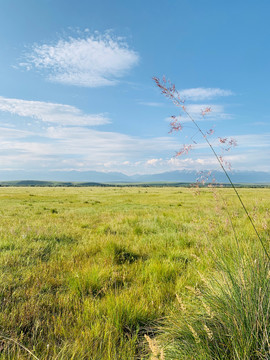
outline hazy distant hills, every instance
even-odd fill
[[[40,181],[75,182],[96,182],[101,183],[114,182],[133,181],[127,176],[121,173],[114,172],[104,173],[106,172],[87,171],[83,172],[79,171],[57,171],[39,172],[17,171],[12,171],[6,172],[0,171],[0,181],[36,180]]]
[[[172,172],[166,172],[158,174],[148,175],[133,176],[134,180],[142,182],[155,182],[159,181],[166,182],[196,182],[196,179],[200,179],[201,175],[196,171],[174,171]],[[265,172],[243,171],[233,172],[229,173],[230,176],[233,182],[238,183],[270,183],[270,173]],[[211,182],[211,179],[214,178],[219,182],[226,183],[229,181],[228,180],[223,172],[219,171],[213,171],[209,178],[209,182]]]
[[[59,171],[43,172],[11,171],[3,172],[5,171],[0,172],[0,181],[37,180],[39,181],[62,182],[113,183],[133,183],[144,182],[142,183],[151,182],[181,182],[185,183],[196,182],[196,179],[199,177],[198,172],[182,170],[183,171],[162,172],[164,173],[141,175],[136,175],[128,176],[119,172],[108,172],[84,171],[86,172],[78,171]],[[242,171],[236,171],[230,173],[233,183],[240,183],[261,184],[270,183],[270,172]],[[218,182],[227,183],[228,181],[223,173],[219,171],[214,171],[212,174]]]

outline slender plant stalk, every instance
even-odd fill
[[[252,226],[257,237],[260,242],[265,254],[270,262],[270,256],[266,248],[248,211],[240,195],[236,188],[231,179],[220,158],[212,145],[209,141],[207,137],[192,116],[188,112],[185,107],[183,101],[180,100],[179,94],[173,84],[169,89],[165,86],[161,85],[159,79],[155,77],[152,78],[156,83],[158,87],[162,89],[162,93],[168,98],[171,99],[176,106],[181,108],[198,130],[210,148],[212,152],[217,160],[222,170],[226,176],[236,195],[249,220],[249,221]],[[181,128],[180,126],[177,130]],[[176,98],[175,93],[177,96]]]
[[[270,257],[262,240],[252,219],[240,195],[232,181],[227,171],[221,161],[215,150],[212,145],[207,138],[207,137],[203,132],[196,122],[188,112],[184,109],[184,111],[189,118],[190,118],[193,123],[198,129],[201,134],[207,143],[217,160],[220,166],[225,174],[237,197],[241,204],[241,205],[245,212],[257,236],[269,261],[270,261]]]

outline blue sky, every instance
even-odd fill
[[[163,97],[153,83],[152,76],[167,76],[186,99],[187,110],[198,120],[204,131],[214,127],[215,132],[211,139],[214,145],[218,145],[216,137],[234,137],[239,145],[226,156],[235,170],[251,170],[270,171],[270,111],[269,107],[270,81],[270,28],[269,23],[270,3],[266,0],[255,1],[173,0],[99,1],[79,0],[2,0],[0,15],[0,171],[11,172],[15,170],[40,171],[49,173],[53,170],[75,170],[120,171],[126,174],[149,173],[186,169],[216,169],[216,163],[211,154],[185,117],[181,118],[184,128],[182,133],[169,134],[169,115],[178,115],[177,109]],[[187,156],[174,158],[183,143],[188,144],[194,140],[197,144]],[[212,107],[212,113],[203,121],[199,116],[200,110],[207,106]]]

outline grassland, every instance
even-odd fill
[[[149,348],[144,338],[145,333],[153,338],[160,324],[166,323],[166,317],[180,310],[176,294],[192,305],[194,295],[189,289],[202,283],[204,277],[215,277],[217,270],[213,252],[222,251],[228,257],[235,252],[235,244],[227,214],[228,208],[242,247],[250,248],[256,243],[256,239],[231,189],[220,189],[217,202],[210,189],[202,189],[199,196],[187,188],[47,188],[10,188],[0,188],[0,244],[1,290],[0,335],[10,338],[27,347],[38,359],[118,360],[149,359]],[[270,189],[239,189],[241,194],[264,240],[269,238],[270,212]],[[12,341],[0,338],[0,359],[32,359],[31,355]],[[220,196],[226,200],[225,206]]]

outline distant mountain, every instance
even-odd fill
[[[182,170],[180,171],[174,171],[155,174],[140,175],[140,174],[129,176],[119,172],[75,171],[62,171],[40,172],[12,171],[0,172],[0,181],[27,181],[31,180],[35,181],[62,182],[70,183],[73,182],[96,183],[125,183],[166,182],[192,183],[197,181],[195,180],[201,176],[195,171]],[[236,171],[230,173],[233,182],[236,183],[263,184],[270,183],[270,172],[242,171]],[[211,176],[215,178],[218,182],[225,183],[229,183],[224,173],[220,171],[214,171]]]
[[[168,182],[196,182],[196,180],[204,176],[196,171],[187,171],[183,170],[181,171],[175,171],[149,175],[140,175],[132,177],[134,181],[141,182],[155,182],[159,181]],[[230,172],[229,174],[231,178],[234,183],[270,183],[270,173],[266,172],[244,171],[236,171],[234,172]],[[217,182],[225,183],[229,182],[226,176],[223,172],[219,171],[213,171],[209,179],[209,183],[214,177]],[[208,172],[204,172],[205,175]]]
[[[50,181],[30,180],[24,180],[20,181],[4,181],[0,182],[0,186],[5,186],[26,187],[74,187],[72,186],[80,187],[99,186],[106,187],[112,186],[112,184],[101,183],[93,182],[64,182]]]
[[[71,182],[96,182],[100,183],[113,182],[121,182],[130,181],[130,177],[118,172],[112,172],[104,173],[106,172],[88,171],[83,172],[79,171],[49,171],[45,172],[23,171],[0,171],[0,181],[36,180],[41,181],[48,181]]]

